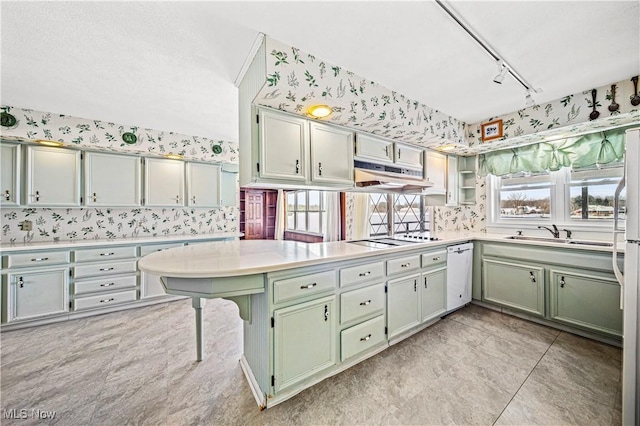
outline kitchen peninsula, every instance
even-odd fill
[[[202,299],[221,297],[235,302],[244,321],[244,354],[240,361],[258,405],[263,408],[277,404],[322,380],[354,365],[436,322],[446,313],[446,247],[458,242],[475,242],[473,299],[478,303],[583,335],[599,335],[601,340],[620,341],[621,313],[617,306],[618,285],[611,276],[611,247],[510,239],[503,235],[472,233],[442,235],[440,240],[379,249],[343,242],[307,244],[289,241],[250,240],[221,242],[176,248],[151,254],[141,259],[138,265],[142,271],[161,276],[166,293],[192,297],[197,319],[198,359],[203,356]],[[582,298],[600,298],[598,312],[590,312],[571,299],[574,291],[582,292]],[[588,276],[593,287],[577,289],[576,267],[582,267],[580,280]],[[495,272],[501,274],[501,282],[511,283],[512,289],[489,286]]]

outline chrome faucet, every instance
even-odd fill
[[[571,231],[567,229],[565,229],[561,230],[566,232],[566,239],[570,239],[572,235],[572,231]]]
[[[556,238],[560,238],[560,232],[555,224],[551,224],[553,229],[543,226],[538,226],[538,229],[545,229],[552,233],[553,237]]]

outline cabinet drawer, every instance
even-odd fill
[[[133,301],[137,299],[137,290],[128,290],[124,291],[79,298],[74,299],[74,309],[75,311],[93,308],[104,307],[121,303]]]
[[[99,263],[87,265],[82,265],[74,267],[74,277],[79,278],[96,276],[113,275],[136,272],[137,268],[136,267],[137,262],[134,260],[132,261],[115,262],[103,263]]]
[[[35,266],[59,264],[69,263],[70,260],[69,251],[55,251],[53,252],[35,252],[20,254],[11,254],[6,256],[5,259],[6,267],[10,268],[28,266]]]
[[[183,246],[183,243],[168,243],[166,244],[157,244],[146,246],[141,246],[140,251],[140,256],[144,256],[152,253],[157,251],[161,251],[166,249]]]
[[[388,275],[390,275],[412,271],[420,268],[420,255],[414,255],[396,259],[388,260],[387,263],[387,271]]]
[[[342,287],[363,282],[374,281],[380,277],[384,276],[384,265],[382,261],[379,262],[371,263],[340,269],[340,286]]]
[[[361,353],[385,341],[385,327],[384,314],[342,331],[341,334],[341,360],[343,361],[353,356]]]
[[[318,293],[335,288],[335,275],[334,271],[323,272],[281,280],[274,281],[274,303],[278,303]]]
[[[384,284],[378,284],[373,286],[351,291],[341,294],[341,298],[340,313],[341,323],[347,323],[355,319],[365,317],[375,313],[384,311],[385,303],[385,299]]]
[[[131,246],[129,247],[117,247],[93,249],[81,250],[75,251],[75,262],[106,261],[117,259],[136,258],[136,246]]]
[[[95,280],[88,280],[76,281],[74,284],[74,294],[80,294],[118,289],[125,288],[136,287],[137,283],[137,275],[131,275],[129,276],[110,278],[106,278]]]
[[[447,258],[447,250],[442,250],[440,251],[436,251],[422,254],[421,259],[423,269],[431,266],[438,265],[446,262]]]

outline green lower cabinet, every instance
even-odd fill
[[[489,259],[484,258],[482,262],[483,274],[483,300],[500,304],[504,306],[520,310],[536,316],[545,316],[544,277],[544,268],[525,264]]]
[[[622,311],[619,307],[620,303],[620,286],[613,275],[601,274],[591,274],[577,271],[563,270],[550,270],[550,314],[552,319],[566,324],[586,328],[598,332],[621,337],[623,316]]]
[[[386,338],[385,331],[385,327],[384,314],[349,328],[341,331],[341,362],[356,355],[361,354],[371,348],[384,342]]]
[[[446,299],[447,295],[446,286],[446,267],[434,270],[422,274],[421,279],[421,290],[422,294],[421,299],[422,303],[421,310],[422,322],[426,322],[439,316],[446,311]]]
[[[388,281],[387,310],[388,338],[391,338],[419,324],[420,324],[420,301],[418,295],[418,289],[420,277],[419,273],[408,277]]]
[[[301,382],[313,375],[336,364],[336,342],[337,338],[336,317],[336,296],[330,296],[274,311],[274,372],[275,380],[274,389],[276,393]]]

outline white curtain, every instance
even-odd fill
[[[354,201],[353,206],[352,217],[347,219],[347,226],[351,225],[351,239],[355,240],[360,239],[369,238],[370,236],[369,218],[370,214],[370,198],[368,193],[353,193]]]
[[[286,198],[283,190],[279,188],[277,196],[276,210],[275,227],[275,231],[274,240],[283,240],[284,238],[285,223],[286,219],[285,212],[285,208]]]
[[[325,217],[324,242],[338,241],[340,237],[340,213],[339,192],[327,191],[325,193]]]

